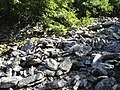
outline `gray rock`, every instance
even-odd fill
[[[76,41],[65,41],[63,44],[64,49],[65,51],[69,49],[71,47],[76,44]]]
[[[108,21],[103,23],[102,24],[103,27],[108,27],[114,24],[115,23],[111,21]]]
[[[55,60],[51,58],[50,59],[46,59],[46,64],[49,69],[53,70],[57,70],[58,66],[58,62]]]
[[[78,44],[75,44],[75,45],[71,47],[68,51],[70,54],[76,54],[78,56],[82,56],[88,54],[92,49],[92,47],[91,46],[87,46]]]
[[[76,80],[80,80],[80,76],[79,75],[75,75],[74,78]]]
[[[78,89],[80,85],[80,81],[77,81],[73,87],[73,90],[78,90]]]
[[[60,69],[66,72],[69,72],[72,66],[72,61],[71,63],[70,57],[66,57],[68,58],[64,58],[66,59],[62,62],[61,63],[59,66]]]
[[[0,71],[0,77],[4,77],[5,75],[5,74],[1,69]]]
[[[17,72],[18,72],[23,69],[21,66],[15,65],[16,66],[12,69]]]
[[[93,30],[101,29],[102,27],[102,25],[101,24],[98,24],[90,26],[89,25],[88,29]]]
[[[120,51],[120,42],[118,41],[112,41],[112,43],[107,45],[107,46],[104,47],[104,50],[112,53],[119,53]]]
[[[66,85],[66,81],[62,80],[54,80],[54,81],[46,84],[46,89],[59,89],[65,86]]]
[[[112,88],[112,90],[120,90],[120,84],[115,84]]]
[[[27,53],[32,53],[33,51],[34,46],[32,40],[28,40],[24,45],[24,46],[21,47],[21,50]]]
[[[21,54],[20,53],[19,51],[14,51],[12,52],[13,56],[17,56]]]
[[[63,72],[61,70],[57,70],[56,75],[59,76],[63,75]]]
[[[42,82],[44,78],[44,76],[43,72],[38,72],[40,73],[30,76],[29,76],[25,78],[24,78],[18,82],[17,86],[20,87],[28,86],[29,84],[34,82],[37,81],[41,81]]]
[[[48,70],[44,70],[44,74],[47,76],[54,76],[55,75],[55,71]]]
[[[9,48],[15,51],[18,49],[18,46],[12,46],[14,47],[11,47]]]
[[[42,61],[38,58],[35,59],[34,57],[32,58],[29,57],[29,59],[27,56],[26,60],[22,61],[21,60],[20,66],[25,67],[36,66],[40,64],[41,62]]]
[[[118,34],[114,33],[113,32],[113,36],[117,39],[120,39],[120,36]]]
[[[52,58],[56,58],[60,55],[57,54],[61,51],[59,49],[51,48],[47,49],[45,49],[44,54],[45,52],[48,56],[48,57]]]
[[[15,76],[11,77],[2,77],[0,80],[0,88],[10,88],[15,87],[20,80],[22,80],[22,77],[18,76]]]
[[[116,82],[116,80],[112,77],[110,78],[104,79],[97,83],[97,85],[96,85],[94,90],[112,90],[112,88]]]
[[[104,75],[106,75],[107,71],[106,71],[99,69],[96,68],[92,70],[91,73],[92,75],[96,77]]]
[[[102,63],[98,62],[94,64],[93,65],[94,68],[105,69],[113,69],[114,67],[115,66],[107,63]]]
[[[93,64],[96,62],[100,59],[102,55],[100,54],[96,54],[93,60]]]
[[[82,79],[81,81],[80,79],[80,89],[87,90],[91,90],[92,86],[92,83],[90,82],[86,79]]]

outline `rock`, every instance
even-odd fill
[[[23,69],[21,66],[18,66],[14,65],[16,66],[12,69],[17,72],[18,72]]]
[[[56,58],[60,55],[57,54],[61,51],[59,49],[49,48],[50,49],[45,49],[45,51],[44,51],[48,56],[50,58]]]
[[[47,76],[54,76],[55,75],[55,71],[48,70],[44,70],[44,74]]]
[[[15,87],[20,80],[22,80],[22,77],[18,76],[13,76],[11,77],[2,77],[0,80],[0,88],[6,89],[4,88],[10,88]]]
[[[25,46],[22,46],[21,50],[27,52],[27,53],[31,53],[31,51],[33,48],[33,42],[30,40],[29,40],[23,45]]]
[[[81,81],[80,79],[80,90],[82,89],[85,90],[91,90],[92,86],[92,83],[90,82],[86,79],[82,79]]]
[[[74,78],[75,80],[79,80],[80,78],[80,76],[79,75],[75,75]]]
[[[12,52],[13,56],[17,56],[21,54],[20,53],[19,51],[14,51]]]
[[[82,56],[88,54],[92,49],[92,47],[78,44],[75,44],[75,45],[71,47],[68,51],[70,54],[74,54],[78,56]]]
[[[78,90],[78,89],[80,85],[80,81],[77,81],[73,87],[73,90]]]
[[[30,58],[29,59],[27,58],[26,57],[27,60],[22,61],[21,59],[20,66],[25,67],[38,66],[41,62],[42,61],[38,58],[35,59],[33,58],[34,59]]]
[[[92,64],[91,60],[87,59],[84,61],[84,63],[85,65],[90,66],[91,66],[91,62]]]
[[[112,41],[112,43],[107,45],[107,46],[104,47],[104,50],[112,53],[119,53],[120,51],[120,42],[118,41]]]
[[[67,50],[71,47],[76,44],[76,41],[67,41],[63,43],[64,47],[64,50]]]
[[[98,24],[90,26],[89,25],[88,29],[93,30],[101,29],[102,27],[102,25],[101,24]]]
[[[63,72],[61,70],[57,70],[56,75],[59,76],[63,75]]]
[[[62,63],[61,61],[61,64],[59,66],[60,69],[65,72],[69,72],[72,66],[72,63],[69,57],[67,57],[67,59],[66,57]]]
[[[113,36],[117,39],[120,39],[120,36],[118,34],[114,33],[113,32]]]
[[[46,89],[59,89],[65,86],[66,85],[66,81],[62,80],[55,80],[55,81],[48,83],[46,83]]]
[[[41,81],[42,82],[44,78],[44,74],[42,72],[38,72],[40,73],[30,76],[27,77],[22,79],[23,80],[19,80],[18,84],[16,85],[21,88],[22,87],[27,86],[31,83],[32,83],[36,81]]]
[[[100,69],[95,68],[95,70],[94,68],[91,72],[92,75],[96,77],[101,76],[106,74],[107,73],[103,73],[105,72]]]
[[[95,64],[93,63],[97,62],[98,58],[99,60],[102,55],[100,54],[96,54],[94,58],[92,63]]]
[[[5,75],[5,74],[1,69],[0,71],[0,77],[4,77]]]
[[[104,79],[97,83],[97,85],[96,85],[94,90],[112,90],[112,88],[116,82],[116,80],[112,77],[110,78]]]
[[[16,51],[18,48],[18,46],[14,46],[9,48],[12,49],[14,51]]]
[[[103,28],[104,27],[108,27],[114,24],[114,22],[109,21],[107,22],[102,23]]]
[[[112,88],[112,90],[120,90],[120,85],[119,84],[115,84]]]
[[[55,60],[51,58],[50,59],[46,59],[46,65],[49,69],[53,70],[57,70],[58,66],[58,62]]]

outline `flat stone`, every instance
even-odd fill
[[[63,72],[61,70],[57,70],[56,75],[59,76],[63,75]]]
[[[50,59],[46,59],[46,64],[49,69],[53,70],[57,70],[58,66],[58,62],[55,60],[51,58]]]
[[[42,61],[38,58],[34,59],[35,58],[31,59],[33,58],[29,59],[31,58],[28,59],[27,57],[26,60],[22,61],[21,60],[20,66],[25,67],[36,66],[40,64],[41,62]]]
[[[65,86],[66,84],[67,83],[63,80],[54,80],[54,81],[46,84],[46,89],[59,89]]]
[[[92,47],[91,46],[87,46],[78,44],[75,44],[75,45],[71,47],[68,51],[70,54],[76,54],[78,56],[82,56],[88,54],[92,49]]]
[[[34,46],[32,40],[28,40],[24,45],[24,46],[21,47],[21,50],[26,52],[27,53],[31,53],[33,49]]]
[[[18,82],[17,86],[19,87],[23,87],[26,86],[31,83],[35,82],[35,81],[43,80],[44,76],[45,75],[41,72],[37,73],[39,74],[35,74],[31,76],[29,76],[25,78],[24,78]],[[41,82],[42,82],[43,81],[41,81]]]
[[[55,71],[48,70],[44,70],[45,75],[48,76],[54,76],[55,75]]]
[[[90,26],[89,25],[88,29],[93,30],[101,29],[102,27],[102,25],[101,24],[98,24]]]
[[[72,66],[72,63],[69,57],[65,58],[65,60],[63,62],[62,61],[59,67],[60,69],[66,72],[69,72]]]
[[[12,69],[17,72],[23,69],[22,67],[17,65],[18,66],[16,66]]]
[[[102,24],[103,27],[108,27],[114,24],[115,23],[111,21],[108,21],[103,23]]]
[[[82,79],[81,81],[80,79],[80,89],[87,90],[91,90],[92,86],[92,83],[90,82],[86,79]]]
[[[115,84],[112,88],[112,90],[120,90],[120,84]]]
[[[111,88],[113,87],[116,81],[113,77],[105,79],[104,79],[97,83],[97,85],[96,85],[94,90],[113,90]]]
[[[6,88],[10,88],[15,87],[20,80],[22,80],[22,77],[18,76],[13,76],[11,77],[2,77],[0,80],[0,88],[4,88],[5,89]]]
[[[73,87],[73,90],[78,90],[80,85],[80,81],[77,81]]]

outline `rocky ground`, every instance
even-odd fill
[[[21,44],[11,45],[0,45],[0,51],[1,55],[0,60],[0,90],[120,90],[120,20],[117,18],[102,18],[97,22],[90,26],[86,27],[81,27],[77,29],[72,29],[72,30],[68,32],[68,36],[66,38],[53,36],[50,37],[46,35],[43,37],[36,40],[35,38],[27,39],[25,43]],[[4,47],[8,48],[6,49],[8,50],[4,51]]]

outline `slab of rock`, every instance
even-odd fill
[[[116,82],[115,78],[111,77],[111,78],[104,79],[97,83],[97,85],[96,85],[94,90],[112,90],[112,88]]]
[[[98,24],[90,26],[89,25],[88,29],[93,30],[101,29],[102,27],[102,25],[101,24]]]
[[[86,79],[82,79],[81,81],[80,79],[80,90],[82,89],[85,90],[93,90],[91,89],[92,87],[92,83],[90,82]]]
[[[24,78],[18,82],[17,86],[20,87],[28,86],[28,84],[30,84],[36,81],[40,81],[41,79],[41,83],[44,77],[44,74],[41,72],[37,73],[39,74],[35,74],[31,76],[29,76],[25,78]]]
[[[66,72],[69,72],[72,66],[72,61],[71,63],[70,57],[69,57],[65,58],[65,59],[59,66],[60,69]]]
[[[47,76],[54,76],[55,75],[55,71],[48,70],[44,70],[44,74]]]
[[[74,54],[78,56],[82,56],[88,54],[92,49],[92,47],[88,45],[88,46],[82,44],[80,45],[81,44],[76,44],[72,46],[68,51],[70,54]]]
[[[57,70],[58,66],[58,62],[55,60],[51,58],[50,59],[46,59],[46,65],[49,69],[53,70]]]
[[[66,85],[66,81],[62,80],[54,80],[53,82],[47,83],[46,84],[46,88],[47,90],[50,89],[59,89],[65,86]]]
[[[111,21],[108,21],[103,23],[102,24],[103,27],[108,27],[114,24],[115,23]]]
[[[2,89],[15,87],[19,81],[23,79],[22,77],[18,76],[14,76],[12,77],[4,77],[0,78],[0,88],[2,88]]]
[[[32,40],[28,40],[24,45],[25,46],[22,46],[21,50],[26,52],[29,53],[30,53],[33,48],[33,44]]]
[[[112,90],[120,90],[120,84],[115,84],[112,88]]]

